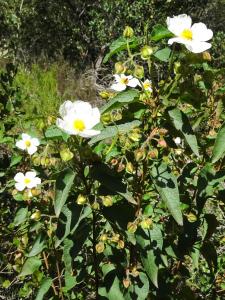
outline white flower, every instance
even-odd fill
[[[139,80],[135,78],[131,75],[127,76],[124,74],[120,74],[122,75],[115,74],[114,76],[116,83],[112,84],[111,89],[118,91],[122,91],[126,89],[128,85],[130,87],[135,87],[139,85],[140,87],[140,83]]]
[[[38,147],[40,143],[38,139],[37,138],[33,138],[29,135],[24,133],[22,135],[22,140],[17,141],[16,144],[17,147],[23,150],[25,150],[31,155],[37,151],[37,145]]]
[[[17,173],[14,178],[15,182],[16,180],[15,187],[18,191],[22,191],[26,188],[31,189],[35,187],[37,187],[37,185],[41,184],[41,179],[38,177],[36,177],[36,172],[34,171],[28,171],[30,172],[26,172],[25,175],[21,172]]]
[[[211,44],[206,41],[212,39],[213,35],[212,30],[208,29],[204,23],[196,23],[192,25],[192,21],[191,17],[185,14],[181,14],[172,18],[168,17],[166,23],[167,21],[168,30],[172,32],[176,37],[169,39],[168,44],[171,45],[175,42],[180,43],[185,45],[188,50],[194,53],[200,53],[205,51],[211,48]]]
[[[71,135],[78,135],[82,137],[89,138],[93,136],[98,135],[100,131],[92,129],[94,126],[100,122],[100,112],[98,108],[93,108],[88,102],[80,101],[70,102],[72,101],[66,101],[60,106],[59,113],[62,119],[58,118],[56,122],[57,126],[61,129],[67,133]]]
[[[152,92],[152,82],[149,80],[147,79],[143,82],[141,82],[144,89],[146,91]]]
[[[180,137],[176,137],[174,140],[175,144],[177,145],[181,144],[181,138]]]

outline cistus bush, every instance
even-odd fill
[[[190,13],[195,21],[200,19],[213,29],[215,33],[215,37],[213,44],[212,54],[216,59],[212,62],[218,66],[224,66],[224,57],[222,49],[224,49],[224,21],[225,5],[224,0],[200,0],[196,1],[190,0],[186,1],[176,0],[143,0],[129,1],[119,0],[115,1],[101,0],[90,1],[72,0],[63,0],[57,1],[49,0],[47,4],[45,0],[38,0],[24,1],[16,0],[12,1],[1,0],[0,27],[1,46],[9,52],[16,53],[17,59],[27,63],[31,61],[36,62],[36,60],[42,56],[49,61],[53,61],[60,55],[75,66],[81,67],[96,63],[97,58],[103,56],[104,50],[111,40],[122,34],[126,24],[136,29],[135,30],[136,34],[147,35],[155,24],[164,22],[168,15],[177,15],[183,13]]]
[[[210,51],[213,33],[204,23],[192,22],[191,17],[183,14],[174,17],[170,16],[161,24],[156,24],[152,29],[148,41],[137,35],[135,28],[125,27],[122,35],[112,42],[104,59],[105,64],[112,58],[117,61],[110,85],[100,93],[105,102],[99,109],[83,99],[65,100],[51,119],[44,118],[42,127],[35,126],[35,120],[39,116],[34,114],[29,121],[21,119],[19,102],[17,109],[9,112],[10,129],[2,127],[1,140],[5,145],[10,160],[5,168],[1,168],[2,216],[0,277],[5,294],[10,287],[18,286],[18,299],[107,299],[111,300],[180,299],[223,299],[225,290],[224,225],[225,138],[224,107],[225,84],[224,69],[212,68]]]

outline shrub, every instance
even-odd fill
[[[38,299],[131,299],[222,299],[224,292],[224,195],[224,117],[224,70],[214,68],[210,65],[211,57],[209,52],[191,53],[187,48],[199,50],[191,39],[192,31],[187,28],[179,34],[184,44],[168,47],[168,39],[174,35],[161,24],[157,24],[152,30],[148,41],[134,34],[136,29],[126,28],[124,34],[112,43],[104,61],[117,57],[116,72],[111,88],[99,93],[106,101],[100,110],[85,102],[65,101],[59,110],[60,119],[56,113],[51,122],[46,118],[41,129],[24,122],[23,127],[26,131],[15,132],[21,117],[18,106],[17,115],[10,113],[12,130],[2,130],[2,139],[12,156],[7,168],[1,170],[4,183],[2,187],[4,204],[1,222],[10,225],[3,227],[3,236],[9,239],[1,246],[3,255],[1,269],[7,270],[1,278],[5,288],[16,283],[21,286],[18,297],[27,298],[34,296]],[[33,156],[27,155],[28,148],[39,143],[31,137],[38,137],[40,144]],[[11,216],[7,209],[14,203]],[[210,32],[201,32],[201,37],[206,35],[210,36]],[[23,82],[19,75],[19,82]]]

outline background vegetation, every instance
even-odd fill
[[[225,174],[223,153],[218,149],[216,161],[212,163],[215,141],[225,120],[224,57],[225,43],[224,22],[225,0],[206,1],[150,0],[127,1],[33,0],[0,0],[0,36],[1,54],[0,85],[0,249],[0,299],[33,299],[95,299],[96,285],[99,289],[99,299],[122,300],[138,299],[175,300],[203,299],[212,300],[223,299],[225,292],[224,182]],[[119,51],[103,64],[102,59],[109,51],[109,45],[122,34],[125,25],[131,25],[139,39],[132,51],[138,52],[143,44],[150,41],[156,52],[167,47],[167,38],[156,42],[152,36],[153,26],[158,23],[165,24],[165,17],[187,12],[196,21],[203,21],[214,31],[213,45],[210,54],[193,56],[176,47],[172,63],[169,50],[153,57],[153,67],[150,75],[147,62],[137,57],[134,64],[144,65],[145,77],[151,77],[157,91],[152,97],[136,90],[127,91],[119,100],[109,89],[115,61],[127,61],[127,51]],[[78,153],[72,142],[54,127],[60,104],[67,99],[84,99],[102,108],[103,136],[89,145],[84,143]],[[50,182],[30,201],[26,194],[16,193],[12,179],[16,172],[25,170],[29,167],[35,168],[46,181],[74,175],[61,170],[70,170],[77,161],[81,162],[75,181],[60,215],[56,219],[54,203],[55,185]],[[15,142],[21,133],[27,131],[42,139],[41,151],[30,159],[15,148]],[[179,188],[181,205],[177,212],[171,212],[161,200],[160,188],[166,187],[171,188],[171,182]],[[127,202],[129,195],[113,194],[125,181],[127,189],[137,198],[141,193],[143,200],[139,205]],[[166,178],[161,177],[157,185],[150,170],[161,170],[161,163],[167,164]],[[156,128],[160,128],[143,153],[139,152]],[[83,206],[76,202],[80,193],[88,196],[88,200]],[[178,135],[184,140],[179,147],[173,141]],[[180,112],[185,120],[177,125],[176,119]],[[223,148],[224,128],[220,136],[219,147]],[[135,67],[128,64],[130,73],[134,74]],[[146,179],[142,182],[139,175],[145,172]],[[199,146],[200,158],[196,149],[196,140]],[[126,126],[117,135],[119,126]],[[32,214],[41,211],[41,216]],[[132,130],[133,122],[138,126]],[[113,182],[114,191],[109,189]],[[143,191],[138,188],[143,183]],[[31,264],[25,264],[30,258]],[[147,245],[150,238],[152,243]]]

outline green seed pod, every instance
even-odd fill
[[[144,70],[143,66],[137,65],[136,64],[134,72],[134,76],[140,79],[142,79],[144,76]]]
[[[137,229],[137,224],[133,222],[128,222],[127,227],[128,232],[131,233],[135,233]]]
[[[150,57],[153,53],[153,48],[147,45],[145,45],[141,50],[141,58],[144,60],[146,60],[150,58]]]
[[[92,205],[92,209],[95,210],[99,210],[100,208],[100,207],[99,203],[95,201]]]
[[[41,163],[41,158],[36,156],[36,157],[33,158],[33,163],[35,166],[39,166]]]
[[[196,221],[197,220],[197,216],[194,214],[190,212],[187,216],[188,221],[192,223]]]
[[[111,114],[110,113],[106,113],[101,116],[101,121],[103,124],[107,124],[111,122],[112,121]]]
[[[132,28],[130,26],[126,26],[123,32],[123,37],[126,38],[132,38],[134,36],[134,32]]]
[[[99,239],[101,239],[99,240],[103,242],[107,241],[108,237],[106,234],[102,234]]]
[[[103,99],[108,99],[111,95],[112,94],[107,91],[101,91],[99,94],[99,96]]]
[[[146,156],[145,150],[143,149],[137,149],[134,153],[135,159],[137,162],[143,160]]]

